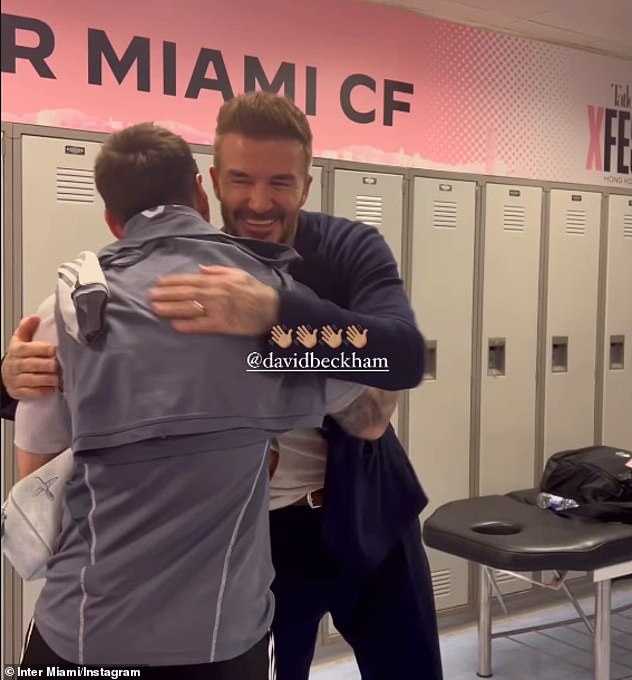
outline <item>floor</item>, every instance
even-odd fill
[[[492,640],[492,667],[494,680],[593,680],[593,663],[592,636],[582,622],[533,633],[528,633]],[[613,584],[612,661],[611,680],[632,680],[632,585],[629,580]],[[440,634],[445,680],[476,680],[477,648],[476,627],[469,627]],[[508,628],[523,627],[560,620],[577,618],[575,611],[570,604],[541,609],[525,615],[496,618],[493,631],[498,632]],[[354,659],[348,657],[338,661],[315,666],[309,680],[361,680]],[[592,598],[584,598],[580,600],[583,610],[590,614],[595,610]]]

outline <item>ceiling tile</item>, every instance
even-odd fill
[[[484,10],[509,15],[519,19],[527,18],[549,12],[566,11],[567,7],[576,5],[577,0],[528,0],[524,1],[510,0],[456,0],[456,3]],[[417,0],[417,4],[421,6],[424,4],[423,0]]]
[[[618,57],[632,58],[632,43],[621,41],[603,39],[596,35],[571,31],[533,21],[517,21],[507,29],[514,34],[539,40],[550,41],[573,46],[579,48],[595,48],[597,43],[600,50],[609,52]],[[616,44],[616,50],[612,49]]]
[[[626,7],[611,6],[606,1],[601,8],[578,4],[573,12],[551,12],[536,16],[531,19],[537,23],[595,36],[607,39],[624,40],[632,41],[632,2]]]
[[[508,32],[528,38],[549,41],[587,49],[596,49],[614,56],[632,59],[632,0],[383,0],[362,0],[371,3],[391,6],[446,20],[487,29]]]
[[[622,42],[600,39],[591,43],[589,47],[592,49],[596,49],[606,54],[626,59],[632,61],[632,45],[629,41],[625,42]],[[631,65],[631,73],[632,71],[632,63]]]
[[[464,5],[458,7],[458,3],[453,3],[457,6],[448,18],[453,21],[458,21],[488,27],[505,27],[515,22],[516,17],[509,12],[486,10]]]
[[[469,6],[455,0],[414,0],[368,0],[371,2],[409,10],[419,14],[460,23],[491,28],[502,28],[509,25],[515,21],[516,17],[509,12],[497,11],[489,11]]]

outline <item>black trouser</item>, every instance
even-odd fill
[[[266,635],[261,641],[241,656],[225,661],[192,665],[164,666],[125,666],[126,669],[139,669],[141,680],[274,680],[275,674],[273,641],[271,635]],[[36,627],[32,624],[31,634],[28,638],[20,668],[57,667],[70,669],[79,668],[77,664],[70,663],[60,657],[46,644]]]
[[[293,506],[270,512],[272,555],[276,573],[272,588],[276,599],[273,627],[276,651],[278,680],[307,680],[321,618],[329,611],[336,627],[353,649],[363,680],[442,680],[439,642],[430,571],[421,538],[419,522],[415,520],[377,569],[361,578],[340,564],[325,544],[322,532],[322,510]]]

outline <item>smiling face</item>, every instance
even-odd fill
[[[216,195],[220,202],[225,231],[234,235],[292,244],[296,233],[299,213],[307,198],[311,179],[307,171],[308,161],[302,144],[298,140],[281,138],[263,139],[254,139],[232,131],[221,138],[221,150],[215,167],[210,170]]]

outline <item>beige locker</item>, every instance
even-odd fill
[[[487,184],[485,192],[482,337],[481,348],[479,491],[482,495],[504,493],[533,485],[535,461],[536,381],[542,190],[538,187]],[[531,588],[527,583],[503,573],[496,575],[500,591],[507,593]]]
[[[55,290],[57,266],[65,260],[74,259],[81,250],[98,250],[114,240],[104,220],[104,205],[96,190],[93,167],[101,143],[25,135],[22,139],[22,260],[23,314],[34,313],[42,301]]]
[[[601,209],[601,194],[552,189],[550,196],[547,295],[545,394],[544,440],[544,460],[557,451],[591,445],[594,441],[595,423],[597,309],[599,280],[599,256]]]
[[[359,170],[348,170],[336,169],[334,173],[334,215],[361,222],[375,227],[380,231],[391,250],[397,263],[401,277],[402,263],[403,190],[404,180],[402,175],[381,173]],[[395,431],[401,435],[399,419],[402,401],[401,399],[391,419]]]
[[[604,444],[632,450],[632,244],[632,196],[614,195],[609,197],[608,222],[608,236],[606,288],[604,378],[603,409],[603,433],[602,440]]]
[[[476,186],[474,182],[427,178],[415,178],[414,192],[411,285],[411,302],[417,319],[427,343],[425,380],[420,386],[410,391],[409,406],[408,450],[413,465],[429,498],[425,516],[444,503],[470,495],[470,428],[475,225],[476,221]],[[468,600],[468,563],[452,555],[428,549],[437,609],[442,609],[466,604]]]
[[[55,290],[57,279],[57,267],[65,260],[74,259],[82,249],[96,251],[115,240],[104,221],[104,205],[96,190],[93,166],[101,144],[94,142],[25,135],[22,139],[22,265],[23,315],[35,313],[41,302]],[[44,582],[23,582],[23,632],[27,630],[35,604]]]
[[[534,483],[535,447],[537,330],[538,324],[538,290],[542,192],[541,188],[490,184],[486,186],[483,304],[480,454],[480,494],[502,493],[530,486]]]
[[[378,173],[359,170],[345,170],[337,169],[334,173],[334,215],[360,221],[376,227],[383,235],[395,258],[401,272],[402,254],[403,181],[403,175]]]

